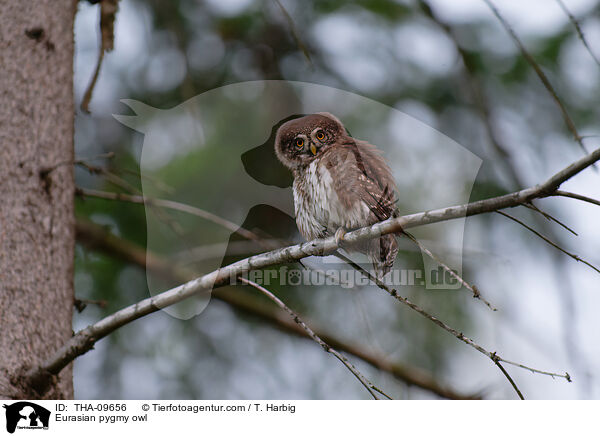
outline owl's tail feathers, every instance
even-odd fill
[[[372,261],[378,278],[382,278],[389,273],[397,256],[399,249],[398,243],[394,234],[387,234],[371,241],[371,246],[369,250],[370,256]]]

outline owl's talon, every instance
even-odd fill
[[[337,229],[334,236],[335,238],[336,243],[338,246],[339,247],[344,240],[344,239],[346,232],[342,227],[341,227]]]

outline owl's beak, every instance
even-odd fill
[[[310,150],[313,155],[316,155],[317,153],[317,148],[314,143],[311,142],[310,146]]]

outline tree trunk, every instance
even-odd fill
[[[21,374],[35,363],[47,358],[72,335],[74,223],[73,143],[74,109],[73,102],[73,57],[74,53],[73,26],[76,2],[72,0],[38,0],[34,2],[19,0],[0,0],[0,297],[0,398],[29,398],[39,396],[22,383]],[[73,398],[72,372],[69,366],[54,380],[42,398]]]

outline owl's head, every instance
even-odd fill
[[[278,158],[283,164],[292,171],[307,165],[315,159],[346,133],[344,126],[336,117],[328,113],[322,112],[291,120],[281,125],[277,132],[275,140],[275,151]]]

